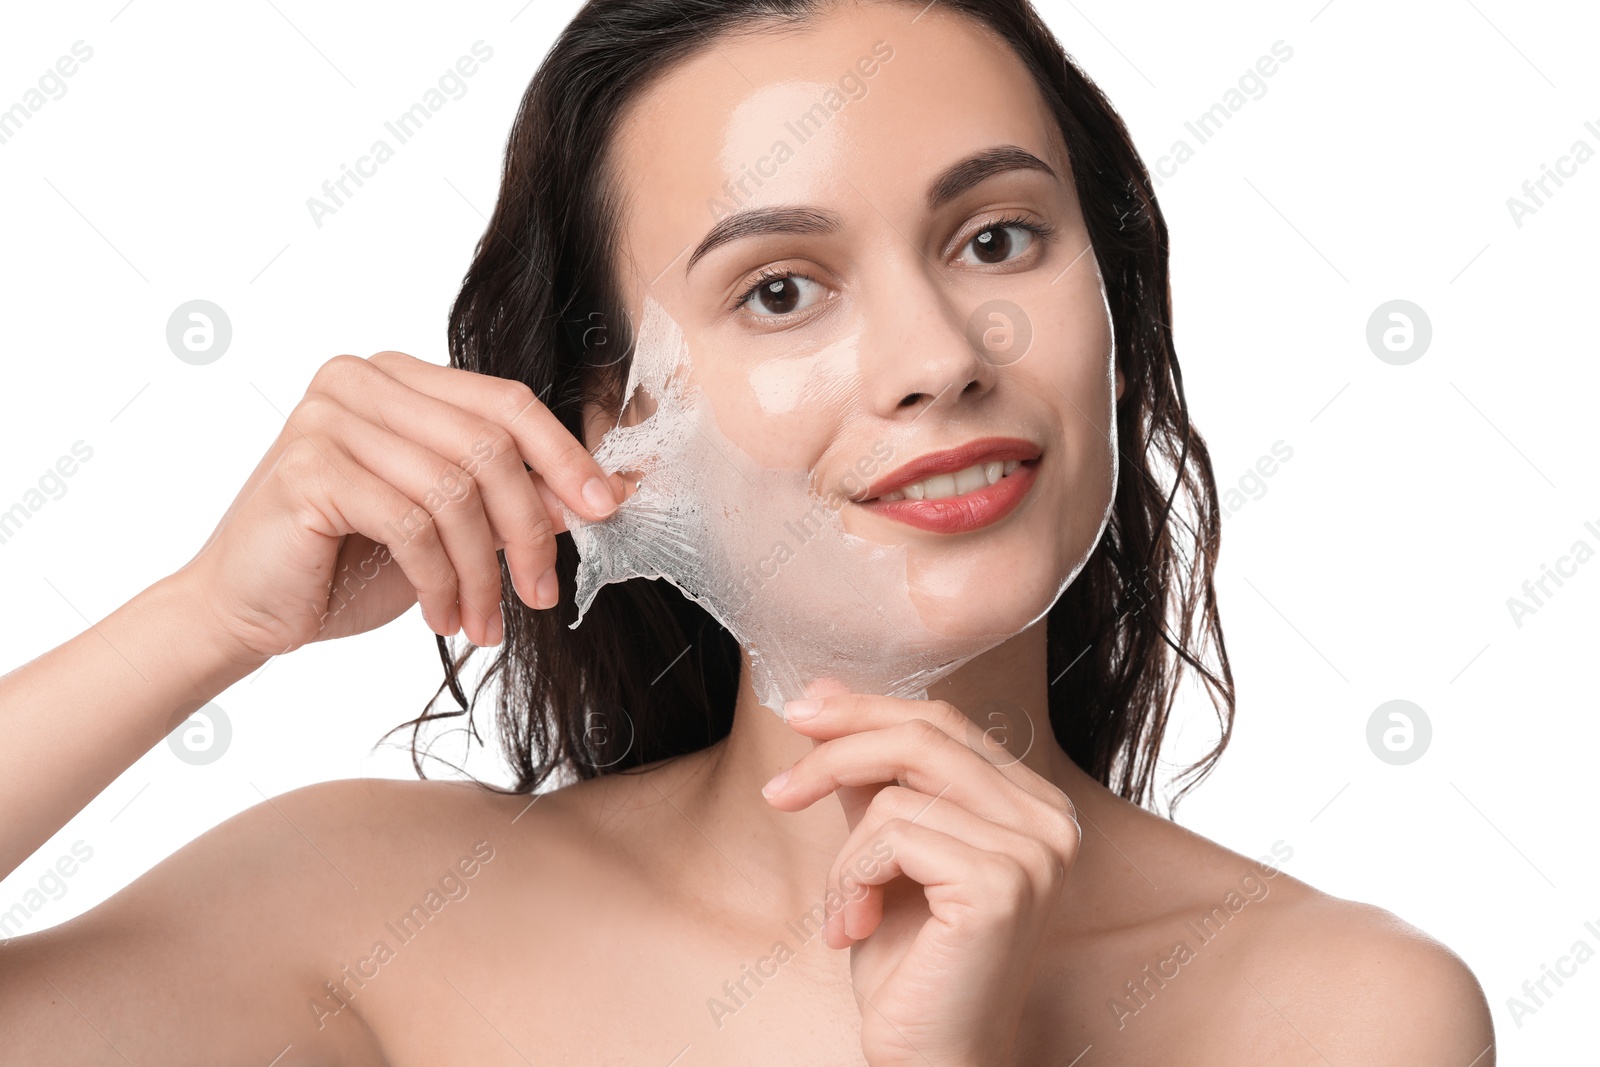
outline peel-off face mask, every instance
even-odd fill
[[[863,417],[858,338],[849,337],[740,366],[744,381],[704,383],[680,327],[647,294],[623,398],[624,412],[640,390],[654,401],[654,412],[631,427],[617,424],[604,435],[593,456],[606,472],[637,472],[638,488],[604,521],[591,522],[562,507],[580,557],[576,583],[577,627],[601,586],[638,577],[666,580],[713,615],[747,651],[758,701],[781,716],[784,702],[807,695],[807,684],[826,677],[856,692],[923,700],[930,685],[1040,620],[1081,569],[1108,522],[1116,477],[1115,419],[1109,405],[1095,416],[1106,425],[1090,435],[1103,453],[1084,465],[1111,475],[1098,530],[1077,559],[1064,562],[1057,586],[1010,596],[989,528],[956,535],[931,534],[889,521],[872,527],[877,540],[851,533],[840,515],[847,496],[818,490],[809,469],[782,469],[776,455],[753,456],[724,434],[715,410],[737,396],[741,409],[771,420]],[[905,420],[886,427],[853,467],[847,497],[860,498],[874,478],[933,449],[934,425]],[[952,413],[939,425],[939,447],[986,436],[1039,437],[1020,423],[997,424],[995,409],[964,423]],[[914,556],[905,543],[884,543],[899,530],[919,540]],[[1115,378],[1110,350],[1096,372]],[[1043,606],[1020,617],[1020,602]],[[756,441],[751,449],[782,452]],[[1024,497],[1018,509],[1042,502]],[[1101,304],[1110,323],[1102,282]]]

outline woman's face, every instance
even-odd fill
[[[765,469],[807,472],[814,491],[837,506],[845,531],[872,541],[906,547],[908,574],[924,605],[937,601],[976,631],[1014,633],[1046,611],[1095,546],[1114,488],[1113,397],[1123,386],[1113,368],[1111,328],[1063,142],[1021,60],[976,25],[934,4],[842,3],[795,30],[722,37],[660,78],[623,118],[613,146],[613,170],[622,200],[618,277],[634,324],[648,294],[685,332],[693,382],[703,390],[723,434]],[[1022,464],[991,487],[993,453],[981,489],[967,478],[922,483],[922,501],[866,499],[907,462],[989,438],[1012,439]],[[592,407],[585,418],[591,450],[616,416]],[[635,400],[624,421],[647,417],[651,404]],[[972,467],[965,455],[942,467]]]

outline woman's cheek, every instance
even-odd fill
[[[774,470],[809,472],[839,434],[839,427],[859,403],[860,389],[853,337],[825,345],[800,341],[780,346],[757,340],[743,353],[707,352],[700,361],[706,370],[692,379],[704,390],[719,430],[759,467]]]

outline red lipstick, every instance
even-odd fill
[[[996,523],[1017,507],[1036,479],[1041,447],[1020,438],[986,437],[961,446],[924,455],[901,466],[873,483],[857,504],[876,513],[931,532],[959,533]],[[881,496],[939,474],[951,474],[981,463],[1018,460],[1015,469],[995,482],[958,495],[936,499],[880,500]]]

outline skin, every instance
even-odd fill
[[[918,702],[820,689],[815,718],[785,722],[757,703],[746,669],[728,738],[690,756],[525,799],[446,782],[340,781],[295,790],[223,822],[86,915],[0,948],[0,1028],[9,1034],[0,1062],[519,1063],[1215,1064],[1492,1064],[1490,1015],[1475,978],[1449,949],[1378,908],[1334,898],[1120,799],[1074,766],[1048,732],[1045,628],[1041,621],[965,665]],[[1087,244],[1065,154],[1021,65],[978,30],[940,9],[843,5],[796,33],[721,41],[663,77],[618,133],[627,214],[618,272],[636,315],[647,291],[683,325],[727,436],[774,466],[806,466],[822,485],[840,485],[864,442],[893,431],[918,455],[1004,426],[1034,435],[1046,456],[1030,500],[1000,524],[950,541],[844,506],[853,532],[902,544],[929,576],[957,555],[985,576],[990,623],[1026,623],[1093,544],[1111,480],[1104,431],[1092,414],[1110,407],[1103,315],[1092,269],[1064,269]],[[14,865],[89,797],[45,785],[69,758],[93,791],[162,736],[181,697],[218,690],[279,650],[380,624],[416,600],[422,550],[330,631],[271,599],[292,569],[225,519],[195,561],[84,636],[0,681],[0,706],[91,704],[101,717],[29,776],[23,756],[4,768],[6,812],[33,811],[4,842]],[[587,468],[512,397],[392,353],[326,368],[292,419],[345,443],[364,435],[348,417],[383,375],[392,408],[458,425],[498,425],[536,469],[520,500],[577,504]],[[896,51],[810,155],[799,155],[746,204],[812,205],[843,216],[840,234],[749,238],[723,246],[686,272],[686,254],[712,225],[704,204],[771,133],[770,115],[797,113],[881,39]],[[448,633],[452,609],[483,640],[496,593],[472,585],[465,559],[505,547],[527,601],[545,556],[537,516],[511,519],[515,494],[485,474],[473,534],[446,533],[462,603],[439,596],[428,613]],[[861,386],[843,403],[772,422],[756,400],[752,369],[848,337],[856,337]],[[807,273],[826,312],[780,327],[729,314],[725,303],[759,267]],[[1027,358],[1001,368],[974,352],[961,330],[969,310],[999,292],[1024,307],[1037,329]],[[998,173],[931,213],[925,189],[949,165],[991,145],[1019,145],[1055,170]],[[961,258],[969,238],[1000,212],[1041,218],[1056,235],[998,267]],[[122,668],[96,642],[102,638],[145,667],[170,702],[164,714],[118,717],[107,695]],[[309,493],[270,453],[229,515],[278,515]],[[326,564],[371,551],[377,526],[350,518],[292,550]],[[204,664],[163,662],[146,637],[155,622]],[[1018,710],[1001,731],[965,712],[998,698]],[[814,928],[798,922],[833,891],[851,901]],[[421,903],[420,932],[401,938],[391,924]],[[7,711],[7,736],[34,736],[34,721]],[[588,448],[615,416],[589,411]],[[785,787],[765,798],[761,786],[787,769]],[[243,558],[270,572],[251,587]],[[430,447],[460,454],[470,435]]]

